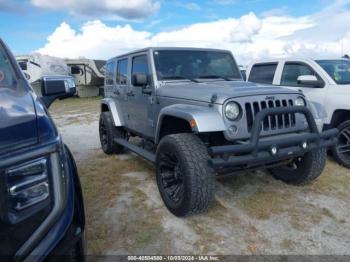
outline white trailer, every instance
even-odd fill
[[[69,75],[68,68],[66,64],[63,59],[46,55],[42,55],[38,53],[34,53],[30,55],[22,55],[16,56],[16,59],[28,81],[29,81],[37,95],[41,96],[41,86],[40,81],[41,77],[46,76],[65,76]]]
[[[83,58],[79,59],[65,59],[66,64],[67,64],[70,75],[74,77],[77,88],[77,93],[79,97],[87,97],[98,96],[100,93],[100,89],[104,90],[103,89],[104,81],[105,65],[106,61],[102,60],[95,60]]]

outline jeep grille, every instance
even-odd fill
[[[284,107],[293,106],[293,100],[289,99],[290,100],[284,99],[280,100],[276,99],[277,100],[271,100],[257,101],[245,103],[247,126],[249,132],[251,131],[255,117],[260,111],[267,108]],[[262,125],[262,130],[266,131],[282,129],[294,127],[296,123],[295,114],[287,113],[286,114],[276,115],[272,115],[268,116],[263,120]]]

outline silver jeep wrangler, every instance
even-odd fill
[[[223,50],[183,48],[148,48],[113,58],[107,61],[105,80],[105,97],[102,101],[99,129],[102,148],[106,154],[121,153],[125,148],[156,164],[156,178],[161,197],[169,210],[178,217],[201,212],[207,208],[214,197],[215,177],[220,175],[235,174],[242,171],[265,168],[271,172],[273,176],[288,183],[301,184],[314,180],[322,173],[326,160],[326,148],[336,143],[337,130],[333,129],[320,133],[303,93],[281,88],[244,82],[239,69],[231,53]]]

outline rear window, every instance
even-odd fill
[[[0,46],[0,88],[7,88],[11,87],[12,88],[16,86],[16,78],[11,64],[6,54],[1,45]]]
[[[249,77],[248,81],[259,83],[270,84],[274,83],[273,82],[274,75],[277,67],[277,63],[271,63],[267,64],[257,64],[252,67]]]
[[[108,85],[113,85],[114,83],[114,74],[116,66],[115,61],[107,63],[105,77],[105,84]]]

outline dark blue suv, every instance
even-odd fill
[[[43,77],[41,81],[43,98],[37,97],[23,75],[13,56],[2,40],[0,38],[0,260],[31,260],[68,260],[79,261],[84,260],[85,234],[85,220],[82,193],[75,162],[68,148],[64,145],[47,109],[55,99],[71,96],[75,93],[74,81],[69,77]]]

